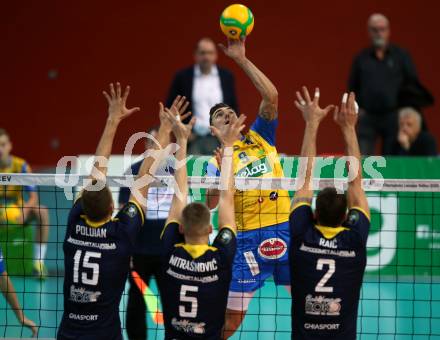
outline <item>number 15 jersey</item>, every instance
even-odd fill
[[[121,339],[121,330],[119,314],[119,305],[129,269],[129,261],[137,235],[144,221],[143,210],[135,202],[128,202],[118,214],[116,218],[98,223],[90,221],[84,214],[82,207],[81,198],[79,198],[70,211],[63,248],[64,252],[65,275],[64,282],[64,311],[58,334],[58,339],[80,338],[85,339]]]
[[[179,223],[171,222],[165,228],[162,235],[163,256],[162,261],[162,289],[161,294],[164,312],[165,332],[165,339],[203,339],[216,340],[221,339],[222,331],[224,325],[227,299],[231,278],[232,264],[236,249],[236,238],[232,229],[225,227],[220,231],[212,245],[191,245],[184,242],[183,235],[179,233]]]
[[[370,223],[369,218],[362,209],[355,207],[350,209],[346,221],[339,227],[316,226],[310,204],[300,203],[293,210],[290,217],[291,239],[290,257],[292,293],[292,338],[306,340],[327,338],[331,339],[352,340],[356,339],[356,328],[358,305],[361,285],[366,264],[366,245]]]

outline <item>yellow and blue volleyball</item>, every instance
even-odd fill
[[[230,39],[239,39],[246,36],[250,34],[254,26],[254,16],[249,8],[241,4],[234,4],[227,7],[222,13],[220,19],[220,25],[221,29],[226,36]]]
[[[19,223],[21,219],[21,214],[22,214],[21,210],[17,205],[13,204],[9,205],[0,207],[0,224],[19,224]]]

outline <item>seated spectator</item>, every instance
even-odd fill
[[[408,107],[400,110],[399,113],[399,127],[398,138],[394,145],[393,150],[393,155],[420,156],[433,156],[437,155],[437,148],[435,138],[428,132],[422,130],[422,119],[420,113],[412,108]]]

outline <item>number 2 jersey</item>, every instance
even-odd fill
[[[301,203],[294,207],[290,217],[291,239],[290,255],[292,294],[292,339],[337,339],[350,340],[356,338],[356,327],[359,297],[366,263],[366,246],[370,224],[369,217],[362,209],[355,207],[350,209],[345,222],[340,227],[328,227],[315,224],[313,213],[310,205],[306,203]]]
[[[63,246],[65,271],[64,286],[64,311],[58,334],[58,339],[121,339],[121,330],[119,314],[119,305],[129,270],[129,261],[137,235],[144,221],[144,214],[141,208],[134,202],[128,202],[120,211],[115,218],[98,223],[87,220],[82,208],[81,197],[74,204],[69,214],[67,228]]]
[[[222,330],[224,325],[227,299],[231,278],[232,264],[236,249],[236,238],[234,232],[228,227],[222,228],[211,246],[207,245],[192,245],[184,243],[183,235],[179,231],[179,225],[176,221],[167,224],[161,237],[163,250],[162,264],[163,278],[161,295],[164,313],[165,331],[165,339],[221,339]]]

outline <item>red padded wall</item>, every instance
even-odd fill
[[[133,86],[129,104],[141,106],[142,111],[122,124],[115,143],[114,152],[121,153],[129,135],[157,122],[158,101],[164,100],[171,79],[175,71],[192,63],[192,53],[196,39],[209,35],[219,42],[224,40],[218,26],[218,18],[221,11],[229,2],[193,0],[189,1],[78,1],[72,2],[48,0],[28,2],[9,1],[3,4],[0,14],[1,42],[0,125],[8,129],[12,135],[15,153],[28,159],[32,165],[53,165],[61,156],[93,152],[102,129],[106,115],[106,103],[100,92],[113,80]],[[294,154],[300,151],[303,123],[293,104],[294,91],[304,84],[310,87],[321,86],[323,104],[337,102],[346,87],[346,81],[353,55],[368,43],[366,31],[366,19],[370,13],[380,11],[391,17],[393,41],[410,50],[423,82],[436,96],[440,96],[440,85],[438,79],[440,72],[440,46],[438,42],[438,16],[440,5],[435,1],[349,1],[260,0],[243,2],[253,10],[256,19],[254,31],[248,40],[247,55],[276,83],[280,96],[280,126],[277,137],[280,152]],[[251,116],[255,114],[259,101],[255,90],[245,76],[230,60],[221,55],[219,63],[233,70],[236,76],[241,110]],[[342,151],[342,141],[331,121],[327,119],[320,131],[318,152],[326,153]],[[435,107],[426,111],[429,126],[436,136],[440,134],[440,122]],[[49,77],[50,70],[56,77]]]

